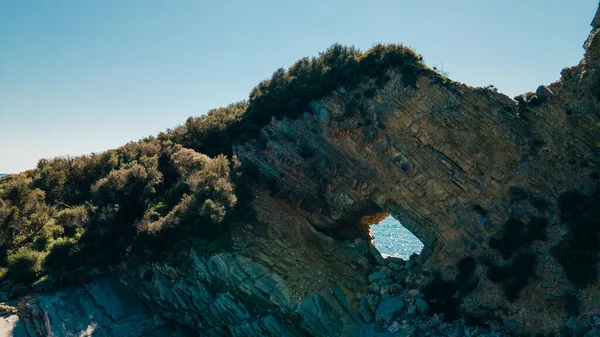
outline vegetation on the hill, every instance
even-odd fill
[[[77,282],[97,268],[115,265],[127,259],[150,258],[190,240],[208,250],[227,247],[227,227],[252,215],[245,209],[248,180],[256,179],[256,173],[243,175],[241,165],[231,150],[235,145],[257,138],[259,130],[273,118],[295,118],[300,116],[310,103],[341,87],[350,90],[372,79],[381,85],[389,70],[397,71],[406,85],[415,85],[418,74],[425,69],[419,56],[407,48],[397,45],[378,45],[363,54],[352,47],[335,45],[317,57],[302,59],[287,70],[280,69],[252,90],[248,101],[213,110],[201,117],[188,119],[182,126],[101,154],[40,160],[36,168],[20,174],[3,177],[0,181],[0,289],[18,295],[32,290],[43,291],[70,282]]]
[[[443,314],[445,320],[452,321],[456,320],[461,314],[460,306],[464,298],[478,287],[479,283],[479,279],[475,272],[477,267],[477,260],[471,256],[467,256],[459,261],[456,266],[458,272],[454,279],[444,279],[439,272],[435,273],[432,279],[423,289],[423,297],[428,303],[431,310],[430,315]]]
[[[228,212],[235,207],[237,201],[233,181],[237,176],[230,174],[237,168],[223,155],[212,158],[168,141],[149,138],[105,153],[73,158],[61,158],[40,161],[36,169],[2,179],[0,186],[0,258],[2,262],[2,289],[16,293],[27,291],[31,285],[42,290],[71,281],[70,277],[81,277],[89,266],[106,266],[117,263],[133,251],[140,251],[161,236],[174,228],[208,238],[215,238]]]
[[[531,249],[534,241],[547,241],[547,228],[549,224],[549,218],[534,216],[529,216],[529,220],[526,224],[518,218],[511,216],[505,223],[503,229],[489,240],[489,246],[500,253],[504,259],[504,263],[497,263],[487,256],[483,259],[487,268],[487,277],[491,282],[502,284],[506,298],[512,302],[518,299],[522,290],[535,275],[535,271],[538,261],[535,251]],[[509,204],[528,203],[540,212],[544,212],[549,206],[548,202],[543,198],[530,195],[528,191],[522,187],[512,186],[509,190]]]
[[[211,111],[207,116],[188,119],[183,127],[170,131],[169,134],[173,141],[186,147],[211,156],[219,154],[231,154],[233,144],[256,138],[261,128],[270,122],[271,118],[296,118],[301,116],[311,102],[319,99],[339,88],[351,90],[373,78],[378,85],[384,84],[380,79],[385,79],[388,71],[393,70],[402,75],[402,80],[406,86],[414,86],[419,74],[427,69],[422,63],[422,57],[406,47],[399,45],[377,45],[363,53],[354,48],[335,44],[317,57],[301,59],[287,70],[281,68],[274,72],[271,78],[262,82],[251,91],[248,103]]]
[[[558,204],[562,222],[568,226],[569,231],[558,244],[552,247],[551,253],[564,268],[567,278],[577,286],[582,288],[597,282],[598,276],[597,264],[600,247],[600,187],[597,186],[591,196],[575,190],[565,192],[559,197]]]

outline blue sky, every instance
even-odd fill
[[[462,0],[294,1],[269,0],[251,1],[155,1],[151,0],[57,1],[8,0],[0,2],[0,172],[17,172],[34,167],[39,158],[106,150],[180,124],[189,116],[198,116],[210,109],[245,99],[253,86],[271,75],[276,68],[288,66],[301,57],[314,55],[336,42],[367,49],[375,43],[404,43],[423,55],[427,64],[442,66],[453,79],[475,86],[493,84],[511,97],[558,79],[561,68],[577,64],[583,55],[582,45],[590,30],[589,24],[598,5],[597,0],[506,0],[502,1]]]

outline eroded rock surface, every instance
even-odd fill
[[[142,302],[131,287],[123,283],[117,277],[113,276],[99,279],[81,286],[71,288],[51,294],[37,296],[33,299],[26,300],[19,309],[19,315],[29,336],[179,336],[182,332],[176,327],[169,325],[167,321],[157,314],[150,311],[146,304]]]
[[[600,26],[597,14],[582,63],[563,70],[561,80],[516,101],[489,88],[473,88],[447,80],[431,71],[421,75],[414,86],[406,86],[401,74],[390,73],[389,82],[367,95],[372,83],[351,92],[341,89],[309,107],[302,118],[274,120],[262,129],[260,142],[251,142],[234,149],[244,166],[254,168],[261,186],[255,187],[253,204],[258,221],[231,230],[232,250],[211,254],[183,251],[178,258],[135,267],[85,285],[28,299],[20,305],[19,316],[30,336],[178,336],[190,331],[206,336],[369,336],[404,335],[443,336],[483,335],[494,336],[572,331],[594,335],[598,328],[593,318],[600,313],[600,289],[597,278],[598,259],[592,245],[579,249],[574,238],[597,235],[594,208],[599,199],[600,157]],[[426,245],[421,257],[409,264],[381,258],[370,243],[368,224],[391,213]],[[583,262],[589,270],[582,285],[568,267]]]

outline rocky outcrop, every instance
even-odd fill
[[[185,334],[183,327],[204,336],[283,336],[424,335],[428,336],[499,335],[534,333],[596,334],[600,300],[598,242],[593,240],[600,232],[597,216],[600,172],[600,37],[597,13],[581,64],[563,70],[561,81],[540,88],[517,102],[489,88],[473,88],[454,82],[429,70],[421,74],[414,86],[406,85],[402,74],[392,72],[384,85],[365,84],[352,92],[342,88],[309,106],[302,118],[275,120],[261,129],[260,139],[233,149],[244,166],[256,174],[257,182],[252,203],[257,220],[231,229],[232,250],[209,253],[183,250],[178,256],[142,266],[127,266],[121,273],[82,286],[28,299],[20,307],[19,316],[31,336],[65,335],[148,336]],[[426,245],[422,255],[411,261],[383,260],[372,246],[368,225],[390,214],[398,219]]]
[[[37,296],[33,299],[26,299],[19,309],[19,315],[28,335],[33,336],[185,336],[184,331],[172,325],[157,314],[150,311],[148,307],[141,301],[132,288],[123,283],[115,276],[99,279],[81,286],[70,288],[56,293]]]

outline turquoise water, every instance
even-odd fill
[[[374,244],[384,257],[389,256],[398,257],[407,260],[414,253],[420,253],[424,245],[408,230],[401,225],[399,221],[390,216],[389,216],[377,224],[371,225],[371,229],[374,234]]]

